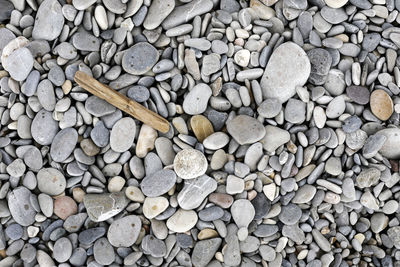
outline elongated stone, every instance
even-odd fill
[[[90,219],[95,222],[99,222],[104,221],[114,216],[119,213],[125,208],[128,203],[128,199],[125,196],[125,192],[118,192],[116,193],[94,194],[86,194],[84,198],[83,202],[88,214]]]
[[[185,180],[184,187],[179,193],[177,197],[178,202],[180,207],[186,210],[194,209],[200,206],[203,201],[208,195],[216,190],[217,186],[217,182],[212,178],[206,175],[203,175],[197,178],[189,180]]]

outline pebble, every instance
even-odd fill
[[[379,151],[381,155],[390,159],[396,159],[400,158],[400,151],[394,150],[391,148],[396,147],[399,143],[400,145],[400,130],[397,128],[388,128],[379,131],[375,134],[380,135],[386,136],[386,140],[382,146],[379,150]]]
[[[72,250],[73,248],[71,242],[68,238],[64,237],[62,237],[55,242],[53,252],[53,256],[55,260],[61,263],[68,261],[70,258],[72,254]]]
[[[40,5],[36,15],[35,22],[32,33],[32,37],[35,39],[41,39],[51,41],[57,38],[60,34],[63,28],[64,24],[64,17],[62,13],[62,8],[59,2],[55,0],[44,0]]]
[[[60,218],[64,220],[66,220],[68,217],[77,213],[78,209],[76,202],[70,197],[66,196],[60,196],[59,198],[58,196],[54,202],[54,214],[58,216]]]
[[[168,228],[170,230],[177,233],[183,233],[190,230],[191,229],[195,226],[198,220],[198,217],[195,211],[191,210],[187,210],[179,209],[167,220],[166,225]]]
[[[42,168],[37,174],[37,181],[38,189],[43,193],[47,194],[51,196],[59,195],[64,192],[64,191],[66,187],[66,180],[64,175],[58,170],[54,168]]]
[[[260,84],[261,86],[264,98],[277,98],[282,104],[295,95],[296,91],[295,86],[303,86],[309,78],[311,70],[311,64],[304,50],[296,44],[291,42],[286,42],[274,50],[269,60]]]
[[[151,219],[156,217],[159,215],[167,209],[169,204],[168,200],[164,197],[147,197],[144,202],[143,207],[143,214],[144,214],[146,218]]]
[[[202,175],[206,172],[208,165],[207,161],[203,153],[195,149],[191,149],[187,148],[189,149],[184,149],[177,153],[174,159],[173,166],[174,164],[174,170],[178,176],[183,179],[192,179],[198,177]]]
[[[307,55],[310,61],[311,67],[311,73],[310,71],[309,81],[315,85],[321,85],[325,83],[329,70],[332,64],[332,58],[330,54],[327,50],[320,48],[316,48],[307,52]]]
[[[289,99],[286,105],[285,110],[285,118],[288,122],[296,124],[299,124],[304,122],[306,118],[306,104],[303,102],[299,100],[293,99]]]
[[[96,241],[93,247],[93,252],[94,258],[96,262],[102,265],[109,265],[114,262],[115,258],[115,254],[114,250],[112,246],[107,239],[108,238],[102,237]]]
[[[200,83],[193,87],[191,91],[189,92],[185,98],[182,106],[185,113],[192,115],[197,115],[202,113],[206,110],[208,102],[212,94],[212,92],[211,88],[207,85],[203,83]]]
[[[65,160],[69,157],[76,145],[78,140],[78,135],[77,131],[73,128],[65,128],[58,132],[55,136],[52,143],[50,150],[50,154],[53,160],[57,162],[61,162]]]
[[[210,266],[209,264],[212,259],[213,259],[215,254],[220,246],[222,242],[222,238],[214,238],[206,240],[198,241],[194,247],[191,259],[193,265],[201,267]]]
[[[121,212],[126,206],[128,201],[123,192],[119,192],[115,193],[93,194],[86,194],[83,202],[86,209],[89,217],[92,221],[97,222],[105,221],[110,218]]]
[[[307,184],[298,189],[295,194],[295,195],[292,200],[292,203],[297,204],[302,204],[307,203],[313,199],[317,191],[315,187],[311,185],[307,185]]]
[[[128,150],[132,145],[134,141],[136,130],[136,126],[135,122],[132,118],[128,117],[126,117],[117,121],[112,128],[110,135],[110,143],[111,149],[112,149],[116,152],[124,152]]]
[[[370,105],[372,113],[379,119],[384,121],[389,119],[393,112],[393,104],[392,100],[388,94],[383,90],[379,89],[380,90],[375,90],[371,93],[370,100]]]
[[[141,75],[151,70],[153,66],[157,63],[159,56],[157,49],[150,44],[145,42],[140,42],[131,47],[125,51],[122,60],[122,68],[128,73],[135,75]]]
[[[290,140],[290,134],[286,131],[277,127],[269,125],[265,127],[265,134],[263,138],[260,142],[262,143],[264,149],[269,152],[273,152],[280,146],[286,143]]]
[[[111,245],[115,247],[129,247],[133,245],[139,237],[142,223],[139,217],[135,215],[131,215],[115,220],[110,226],[107,233],[107,237]]]
[[[217,182],[212,178],[206,175],[202,175],[194,179],[185,180],[184,185],[182,189],[177,196],[177,200],[180,207],[186,210],[194,209],[199,207],[204,200],[208,195],[216,190],[217,186]]]
[[[24,81],[28,76],[32,69],[33,65],[33,58],[31,52],[25,47],[23,47],[16,49],[9,54],[6,54],[7,49],[12,42],[3,49],[1,60],[3,66],[5,70],[7,70],[12,78],[17,81]]]
[[[282,108],[282,104],[278,99],[274,98],[269,98],[265,100],[258,106],[257,111],[262,117],[267,118],[272,118],[278,115]]]
[[[264,137],[266,131],[262,124],[257,120],[249,116],[245,115],[240,115],[227,122],[227,130],[230,135],[241,145],[250,144],[254,143],[260,140]]]
[[[23,235],[23,231],[24,231],[22,227],[18,224],[15,223],[8,226],[7,227],[4,232],[11,240],[16,240],[20,239]]]
[[[35,222],[35,218],[36,212],[31,203],[30,199],[32,195],[30,191],[24,187],[18,187],[11,191],[8,197],[8,205],[12,218],[20,225],[25,226],[29,226]]]
[[[286,225],[293,225],[299,221],[301,217],[302,213],[301,209],[295,204],[289,204],[287,205],[282,207],[281,213],[279,215],[279,220]]]
[[[205,116],[201,115],[194,115],[190,120],[190,125],[197,139],[201,142],[202,142],[209,136],[214,133],[213,125],[211,123]]]
[[[174,171],[170,170],[160,170],[144,178],[141,183],[141,190],[143,194],[149,197],[155,197],[160,196],[166,193],[175,185],[176,181],[176,175]]]

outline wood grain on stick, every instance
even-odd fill
[[[169,128],[169,124],[167,120],[161,116],[138,103],[124,95],[111,88],[110,87],[99,82],[95,79],[87,74],[81,71],[77,71],[74,78],[78,85],[91,93],[104,100],[121,110],[129,114],[135,118],[159,131],[164,133],[168,132]]]

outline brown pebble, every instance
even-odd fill
[[[373,91],[370,97],[370,105],[372,113],[379,119],[384,121],[389,119],[393,112],[393,103],[391,97],[383,90],[379,89]]]
[[[55,214],[60,218],[64,220],[66,219],[70,216],[77,213],[78,208],[76,203],[71,197],[65,196],[60,196],[62,197],[57,197],[55,201],[54,202],[54,214]]]
[[[233,202],[233,198],[231,195],[220,193],[211,193],[209,197],[209,201],[225,209],[229,208],[232,204]]]
[[[80,145],[85,154],[89,156],[93,156],[97,155],[100,151],[100,148],[96,146],[92,140],[90,139],[83,139],[80,143]]]
[[[86,193],[85,194],[84,190],[78,187],[77,187],[73,189],[72,192],[74,200],[79,203],[83,202],[84,197]]]
[[[218,235],[217,231],[213,230],[215,229],[206,228],[202,230],[201,230],[198,235],[198,239],[201,240],[209,239],[210,238],[217,237]]]
[[[197,139],[201,142],[207,137],[213,133],[215,132],[211,123],[205,116],[201,115],[196,115],[192,117],[190,121],[191,127]]]

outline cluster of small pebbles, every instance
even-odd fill
[[[400,173],[400,56],[400,0],[41,0],[0,0],[0,266],[48,267],[57,266],[193,266],[290,267],[400,266]],[[74,82],[74,73],[82,71],[166,118],[170,123],[169,132],[161,133],[127,115],[105,101],[90,94]]]

